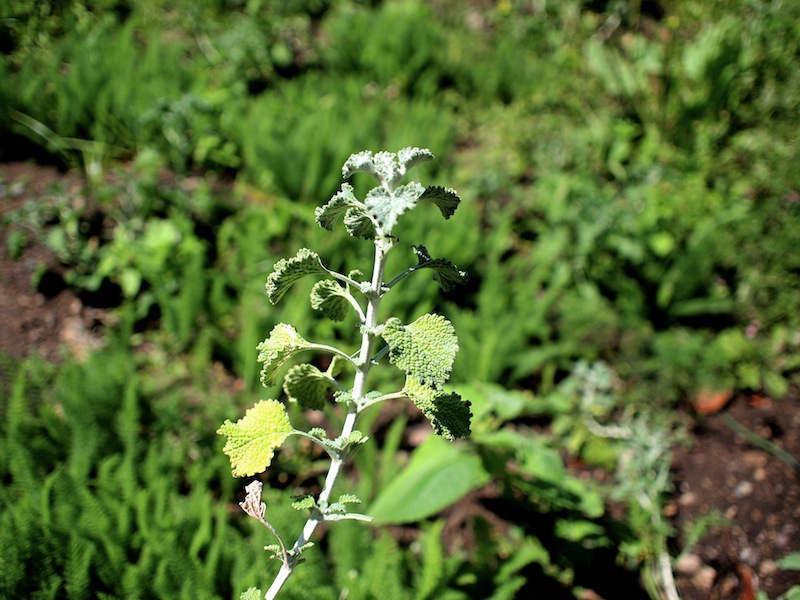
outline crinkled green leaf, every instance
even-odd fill
[[[428,200],[434,203],[439,209],[445,219],[449,219],[454,213],[460,202],[460,197],[453,189],[436,186],[428,186],[420,197],[420,200]]]
[[[333,385],[331,378],[311,364],[302,364],[291,367],[288,371],[284,379],[283,389],[291,401],[297,402],[303,409],[322,410],[329,390]]]
[[[312,308],[320,311],[328,318],[334,321],[341,321],[345,319],[350,304],[346,296],[347,292],[340,284],[333,280],[326,279],[318,282],[314,286],[311,293],[311,302]]]
[[[365,203],[369,212],[379,225],[383,235],[390,235],[400,215],[413,208],[426,189],[415,181],[405,185],[397,188],[391,192],[382,187],[374,188],[368,192]]]
[[[403,391],[431,422],[435,433],[449,440],[468,437],[470,433],[471,412],[469,407],[470,403],[464,400],[457,393],[447,393],[423,383],[412,377],[408,377]]]
[[[222,451],[230,457],[233,477],[253,475],[264,471],[270,464],[275,451],[294,430],[290,422],[284,406],[281,402],[274,400],[261,400],[247,411],[245,416],[234,424],[228,419],[216,432],[228,438]]]
[[[353,193],[353,187],[347,183],[343,183],[340,191],[332,197],[326,205],[315,209],[316,222],[322,227],[331,231],[337,220],[342,218],[347,230],[352,236],[370,239],[375,239],[375,227],[364,204],[357,200]]]
[[[290,325],[282,323],[275,326],[268,337],[257,346],[259,362],[263,363],[261,371],[261,382],[266,388],[274,383],[277,372],[285,361],[297,353],[310,347],[309,343]]]
[[[273,304],[277,303],[291,286],[298,280],[309,274],[327,274],[318,254],[306,248],[302,248],[291,259],[281,259],[275,264],[273,272],[267,277],[266,290],[269,301]]]
[[[458,340],[453,327],[449,321],[440,315],[427,314],[420,317],[409,325],[404,325],[397,317],[390,318],[385,324],[382,335],[389,346],[390,361],[411,376],[434,387],[441,387],[447,380],[450,374],[455,356],[458,350]]]
[[[443,291],[449,291],[459,285],[466,283],[468,278],[467,273],[458,269],[456,265],[446,259],[432,259],[425,246],[413,246],[413,250],[417,254],[419,262],[417,269],[428,268],[435,270],[434,280],[438,282]]]

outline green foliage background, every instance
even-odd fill
[[[406,244],[421,243],[470,274],[469,284],[442,295],[424,274],[403,281],[407,293],[387,298],[386,311],[408,321],[434,308],[452,320],[461,344],[452,376],[479,408],[476,438],[460,450],[475,490],[491,476],[496,494],[526,518],[499,533],[485,515],[472,518],[470,550],[454,554],[442,547],[443,520],[426,515],[412,545],[352,523],[333,527],[288,589],[287,597],[337,598],[346,587],[350,598],[511,598],[522,590],[573,592],[598,583],[584,578],[584,567],[607,558],[644,571],[670,532],[631,512],[627,522],[613,524],[603,513],[601,500],[625,489],[600,490],[565,473],[561,452],[614,470],[622,451],[638,441],[605,438],[590,424],[669,422],[677,404],[702,388],[758,390],[783,398],[800,364],[800,255],[795,248],[800,216],[800,127],[800,10],[785,2],[592,2],[335,0],[65,1],[47,3],[15,0],[0,6],[0,160],[40,159],[85,171],[87,190],[55,189],[5,219],[6,251],[18,257],[33,238],[45,242],[66,266],[66,283],[86,298],[103,298],[118,316],[108,348],[86,360],[4,362],[0,414],[0,595],[12,597],[233,597],[275,569],[260,549],[267,541],[236,511],[239,491],[213,433],[223,419],[238,417],[259,392],[255,347],[278,321],[304,325],[304,336],[348,338],[356,332],[324,322],[301,300],[272,310],[264,298],[264,280],[276,261],[307,245],[336,270],[357,268],[358,241],[318,230],[312,212],[338,189],[340,164],[354,151],[430,147],[438,159],[419,168],[421,182],[454,187],[465,201],[446,227],[432,212],[400,220],[396,233]],[[360,497],[375,500],[398,474],[409,447],[399,428],[388,428],[358,456]],[[273,522],[295,528],[302,515],[281,508],[282,489],[315,485],[319,458],[299,446],[283,453],[269,475]],[[591,404],[579,364],[606,364],[614,377]],[[416,261],[410,252],[393,260],[397,272]],[[547,432],[531,433],[530,416],[549,424]],[[663,463],[673,438],[665,436],[656,458]],[[656,500],[669,484],[661,481],[648,490]],[[91,226],[96,209],[103,215],[101,232]]]

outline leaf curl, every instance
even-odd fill
[[[327,279],[317,282],[314,286],[311,293],[311,305],[315,310],[319,310],[328,318],[337,322],[345,319],[350,304],[346,295],[347,291],[335,281]]]
[[[428,200],[434,203],[439,209],[445,219],[449,219],[455,212],[461,200],[459,196],[454,189],[437,186],[430,186],[425,189],[419,200]]]
[[[296,402],[304,409],[317,410],[322,410],[329,390],[335,385],[329,376],[310,364],[302,364],[291,367],[284,378],[283,389],[290,400]]]
[[[293,258],[279,260],[275,265],[272,273],[268,276],[266,284],[266,293],[271,304],[277,304],[289,288],[298,280],[310,274],[327,274],[327,271],[323,265],[318,254],[306,248],[301,248]]]
[[[267,338],[257,346],[258,353],[258,362],[263,363],[261,371],[261,382],[266,388],[274,383],[277,372],[287,359],[299,352],[311,347],[310,343],[297,333],[294,327],[283,322],[274,327]]]

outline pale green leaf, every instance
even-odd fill
[[[389,346],[390,361],[411,376],[422,382],[435,387],[441,387],[449,377],[458,347],[458,340],[453,327],[449,321],[440,315],[425,314],[407,326],[395,317],[389,319],[384,326],[383,337]]]
[[[380,492],[368,511],[375,521],[382,524],[398,524],[420,521],[440,511],[488,481],[489,476],[483,468],[480,458],[463,450],[459,446],[448,443],[436,436],[431,436],[415,450],[408,466]]]
[[[459,285],[466,283],[468,278],[467,273],[458,269],[456,265],[446,259],[432,259],[425,246],[412,246],[413,250],[417,254],[419,263],[416,268],[418,269],[427,268],[434,270],[434,280],[438,282],[443,291],[449,291]]]
[[[365,172],[373,175],[377,177],[378,175],[373,160],[373,153],[370,151],[363,151],[351,155],[346,161],[342,169],[342,177],[345,179],[349,178],[354,172]]]
[[[413,208],[425,190],[420,184],[413,182],[397,188],[391,192],[382,187],[374,188],[368,192],[365,202],[369,213],[379,225],[382,234],[390,235],[400,215]]]
[[[403,391],[431,422],[435,434],[450,440],[468,437],[470,433],[470,424],[471,418],[470,403],[463,400],[457,393],[447,393],[419,382],[413,378],[408,377]]]
[[[345,319],[350,304],[346,296],[347,292],[340,284],[333,280],[327,279],[317,282],[314,286],[311,293],[311,305],[315,310],[319,310],[328,318],[334,321],[341,321]]]
[[[291,259],[282,259],[275,264],[273,272],[267,277],[266,290],[269,301],[273,304],[277,303],[291,286],[298,280],[310,274],[327,274],[318,254],[303,247]]]
[[[419,198],[421,200],[428,200],[434,203],[439,209],[445,219],[449,219],[453,215],[461,200],[458,194],[453,189],[436,186],[428,186]]]
[[[278,371],[285,361],[297,353],[310,347],[309,343],[290,325],[282,323],[275,326],[271,332],[269,337],[257,346],[259,362],[263,363],[261,371],[261,380],[263,385],[267,387],[273,384]]]
[[[228,438],[222,451],[229,456],[234,477],[253,475],[264,471],[270,464],[275,451],[294,430],[290,422],[284,406],[281,402],[274,400],[261,400],[247,411],[245,416],[234,424],[228,419],[216,432]]]
[[[434,157],[430,150],[416,147],[409,147],[401,149],[397,154],[397,157],[400,168],[404,173],[408,172],[415,165],[426,161],[433,160]]]
[[[296,365],[289,369],[284,379],[283,389],[291,401],[297,402],[303,409],[322,410],[329,390],[333,385],[331,378],[312,365],[308,364]]]
[[[356,172],[364,172],[372,175],[377,178],[386,189],[394,189],[399,181],[407,172],[411,168],[421,162],[433,159],[432,153],[426,149],[408,147],[400,150],[397,154],[389,152],[379,152],[374,154],[368,150],[351,155],[345,163],[342,170],[342,176],[346,179]]]

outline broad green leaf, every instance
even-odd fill
[[[453,327],[449,321],[440,315],[426,313],[409,325],[405,325],[396,317],[390,318],[384,326],[383,337],[389,346],[390,361],[412,377],[431,386],[439,388],[448,380],[458,348],[458,340]]]
[[[794,552],[784,556],[776,562],[781,569],[788,570],[796,570],[800,571],[800,552]]]
[[[466,283],[468,278],[467,273],[458,269],[456,265],[446,259],[432,259],[425,246],[413,246],[412,248],[417,255],[419,263],[416,268],[418,269],[427,268],[435,270],[434,280],[438,282],[443,291],[449,291],[459,285]]]
[[[470,427],[471,415],[469,402],[462,399],[458,394],[445,392],[429,386],[409,377],[403,390],[413,402],[431,422],[434,432],[438,435],[450,440],[467,437],[470,435]]]
[[[334,321],[341,321],[345,319],[350,304],[346,296],[347,292],[342,286],[335,281],[330,279],[317,282],[314,286],[311,293],[311,302],[312,308],[320,311],[328,318]]]
[[[247,411],[245,416],[234,424],[228,419],[216,432],[228,438],[222,451],[230,457],[233,477],[248,476],[263,472],[270,464],[275,451],[294,430],[290,422],[284,406],[281,402],[274,400],[261,400]]]
[[[261,381],[266,388],[274,383],[277,372],[286,360],[297,353],[310,347],[310,345],[291,325],[280,323],[273,328],[269,337],[257,346],[258,354],[258,362],[264,363],[261,370]]]
[[[800,585],[793,585],[790,589],[776,599],[777,600],[800,600]]]
[[[449,219],[453,215],[461,200],[458,194],[453,189],[436,186],[428,186],[419,199],[422,200],[428,200],[434,203],[439,209],[445,219]]]
[[[353,187],[347,183],[343,183],[340,191],[332,197],[326,205],[315,209],[316,222],[322,227],[328,230],[332,230],[334,225],[338,219],[342,218],[348,231],[352,236],[373,239],[375,235],[375,228],[364,204],[357,200],[353,193]]]
[[[291,401],[297,402],[303,409],[322,410],[329,390],[333,385],[331,378],[311,364],[302,364],[291,367],[284,378],[283,389]]]
[[[266,290],[269,301],[273,304],[277,303],[291,286],[298,280],[310,274],[327,274],[318,254],[303,247],[291,259],[282,259],[275,264],[273,272],[267,277]]]
[[[487,452],[512,455],[520,473],[525,479],[520,479],[517,485],[521,485],[526,480],[531,482],[531,486],[545,499],[557,506],[580,510],[589,518],[597,518],[604,513],[604,503],[600,494],[587,483],[575,477],[570,476],[559,453],[538,436],[506,428],[489,434],[476,433],[472,439],[486,448]]]
[[[483,468],[480,458],[467,452],[458,446],[449,443],[436,436],[431,436],[415,450],[409,464],[398,477],[391,481],[379,494],[368,511],[376,523],[387,524],[396,524],[420,521],[440,511],[488,481],[489,476]]]

